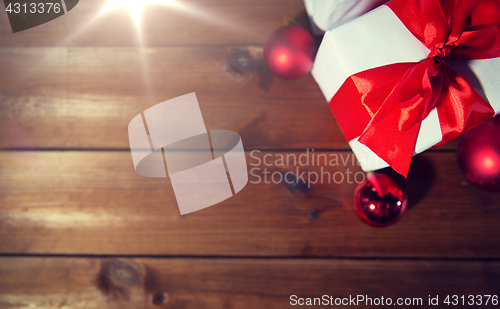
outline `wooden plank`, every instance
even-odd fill
[[[66,308],[153,308],[157,307],[172,308],[289,308],[291,294],[304,298],[320,298],[325,295],[335,298],[355,298],[360,295],[374,299],[384,297],[384,305],[390,297],[395,304],[399,298],[409,298],[414,307],[443,307],[446,295],[465,295],[466,302],[469,295],[498,295],[500,291],[500,262],[464,261],[331,260],[235,259],[113,259],[91,258],[14,258],[2,257],[0,261],[0,308],[42,307],[47,308],[61,307]],[[437,295],[440,306],[428,306],[429,298]],[[375,308],[380,306],[370,305],[360,299],[359,307]],[[491,308],[492,298],[486,307],[484,298],[482,308]]]
[[[302,0],[275,0],[271,1],[261,0],[240,1],[228,0],[176,0],[174,5],[151,4],[145,7],[142,13],[141,23],[142,43],[146,46],[252,44],[264,44],[271,32],[283,25],[284,15],[296,16],[302,24],[307,25],[304,5]],[[17,33],[12,33],[5,9],[4,3],[0,4],[0,42],[4,46],[138,46],[137,28],[131,15],[126,9],[120,8],[101,14],[109,0],[82,0],[76,7],[65,15],[48,23]]]
[[[262,63],[262,47],[248,47],[227,46],[223,47],[188,47],[154,48],[143,50],[148,63],[144,72],[140,50],[129,48],[0,48],[0,141],[0,148],[129,148],[127,126],[131,119],[145,109],[171,98],[196,91],[207,128],[232,130],[240,133],[245,146],[263,149],[349,149],[348,145],[316,84],[310,75],[291,82],[272,77]],[[441,149],[454,149],[457,144],[449,143]]]
[[[295,166],[291,157],[289,165],[255,166],[266,154],[267,164],[278,159],[279,152],[246,153],[251,182],[237,195],[219,204],[191,214],[180,216],[169,178],[146,178],[135,174],[129,152],[83,151],[22,152],[9,151],[0,153],[0,253],[129,254],[235,256],[437,257],[498,258],[500,254],[499,195],[482,191],[467,184],[459,172],[454,153],[426,153],[415,157],[407,184],[412,206],[399,223],[387,228],[373,228],[361,222],[352,211],[352,195],[356,184],[352,175],[360,171],[350,152],[331,152],[325,154],[338,156],[339,166]],[[329,171],[332,178],[336,172],[336,183],[317,183],[310,186],[288,186],[279,181],[279,172],[292,171],[297,174],[306,177],[308,172]],[[306,152],[286,153],[282,155],[293,154],[297,157]],[[267,170],[267,183],[263,182]],[[259,184],[256,175],[262,178]],[[344,167],[342,159],[347,161]]]
[[[179,47],[173,48],[148,49],[144,51],[148,61],[148,78],[144,78],[140,51],[130,48],[0,48],[0,86],[1,130],[0,147],[14,148],[53,147],[128,148],[127,126],[130,120],[146,108],[183,94],[196,92],[206,125],[209,129],[226,129],[240,132],[246,146],[265,148],[319,148],[335,147],[348,149],[347,143],[336,125],[334,118],[311,76],[294,81],[286,81],[268,76],[262,65],[262,47]],[[246,67],[237,67],[237,61],[251,61]]]

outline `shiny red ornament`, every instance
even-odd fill
[[[462,138],[458,147],[457,155],[460,168],[464,176],[469,182],[478,187],[486,190],[500,192],[500,116],[497,115],[479,126],[465,133]]]
[[[359,218],[367,224],[377,227],[384,227],[392,224],[399,220],[405,211],[407,206],[407,194],[402,186],[387,175],[374,173],[367,176],[366,180],[357,187],[354,194],[354,209]]]
[[[311,71],[316,53],[316,48],[313,37],[307,31],[300,27],[296,26],[283,26],[271,34],[264,47],[264,58],[267,66],[271,72],[280,77],[286,79],[294,79],[303,76]]]

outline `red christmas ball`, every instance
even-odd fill
[[[497,115],[479,126],[464,133],[459,145],[457,153],[459,166],[464,176],[469,182],[478,187],[486,190],[500,192],[500,116]]]
[[[354,209],[359,218],[366,223],[373,226],[380,227],[391,225],[401,218],[407,207],[407,195],[403,187],[398,183],[387,175],[375,173],[367,176],[366,180],[357,187],[354,194]]]
[[[313,37],[307,31],[300,27],[296,26],[283,26],[271,34],[264,47],[264,57],[266,64],[270,71],[281,78],[292,79],[300,77],[311,71],[316,53],[316,48]]]

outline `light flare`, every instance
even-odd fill
[[[109,0],[101,13],[106,13],[112,10],[123,8],[128,10],[134,21],[137,26],[139,26],[141,19],[142,11],[146,5],[153,4],[158,4],[179,7],[179,4],[173,0]]]

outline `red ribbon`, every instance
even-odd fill
[[[421,123],[436,106],[443,136],[442,144],[457,137],[467,130],[485,121],[494,115],[494,110],[472,87],[465,78],[446,63],[445,59],[459,59],[464,60],[494,58],[500,55],[500,0],[392,0],[387,4],[414,36],[420,40],[430,51],[428,58],[416,63],[398,63],[367,70],[350,76],[331,100],[330,106],[347,139],[351,140],[359,136],[359,142],[365,145],[402,175],[407,176]]]

